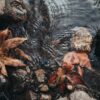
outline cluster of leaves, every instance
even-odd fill
[[[84,71],[84,68],[86,68],[90,70],[92,70],[92,68],[90,62],[90,61],[87,54],[84,52],[77,52],[73,51],[71,52],[70,52],[66,54],[65,55],[62,61],[62,63],[61,67],[58,68],[50,77],[49,82],[48,80],[49,85],[57,86],[58,85],[62,91],[66,88],[69,89],[74,89],[72,88],[78,84],[84,84],[84,81],[82,79]]]
[[[81,69],[87,68],[85,69],[92,70],[93,70],[91,66],[90,60],[87,54],[88,53],[82,52],[77,52],[73,51],[68,53],[64,56],[63,60],[63,64],[65,64],[62,66],[66,66],[66,68],[70,70],[74,69],[75,65],[77,65],[77,71],[80,76],[83,76],[83,70]]]
[[[0,74],[7,76],[8,75],[7,72],[6,68],[7,66],[16,67],[25,67],[26,66],[22,61],[17,59],[17,58],[10,56],[13,55],[9,53],[11,53],[10,50],[13,50],[16,54],[17,52],[18,56],[23,58],[24,59],[29,61],[30,59],[30,57],[21,50],[22,49],[16,48],[25,41],[28,39],[26,38],[18,37],[12,38],[12,35],[10,30],[9,29],[5,29],[5,30],[0,31]]]

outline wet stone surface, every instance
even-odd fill
[[[40,70],[36,70],[35,72],[38,82],[45,82],[45,71],[42,69],[38,69]]]

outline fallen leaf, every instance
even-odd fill
[[[12,49],[18,46],[23,43],[23,42],[27,40],[27,38],[23,38],[17,37],[15,38],[7,39],[7,40],[3,42],[5,43],[3,43],[1,48],[4,50],[7,50]]]
[[[31,60],[32,62],[31,57],[24,53],[24,51],[20,50],[22,49],[16,48],[15,50],[18,55],[24,59],[31,62]]]
[[[78,69],[77,70],[78,70],[78,73],[82,76],[84,74],[82,73],[83,71],[82,71],[82,68],[87,68],[87,69],[92,70],[91,64],[88,55],[85,52],[75,52],[75,51],[72,51],[72,52],[67,53],[64,57],[62,61],[65,65],[64,66],[66,66],[66,69],[68,69],[69,68],[69,69],[74,69],[74,66],[77,65]],[[63,66],[63,63],[62,66]],[[79,66],[79,67],[78,66]],[[70,68],[69,67],[70,67]]]
[[[2,57],[1,61],[5,64],[4,65],[8,66],[19,67],[25,67],[26,65],[21,61],[20,60],[8,57]]]
[[[5,65],[0,61],[0,73],[5,76],[7,76],[7,73]]]
[[[3,42],[8,38],[11,33],[9,29],[8,28],[2,31],[0,31],[0,44],[1,46]]]
[[[21,44],[28,39],[26,38],[17,37],[13,38],[11,37],[12,35],[10,30],[8,29],[4,29],[6,30],[0,31],[0,74],[7,76],[7,73],[6,66],[17,67],[25,67],[26,66],[22,61],[12,57],[13,56],[9,54],[12,53],[8,51],[10,50],[14,50],[15,52],[15,48]],[[30,60],[29,56],[27,55],[21,50],[17,48],[16,50],[19,52],[18,56],[20,56],[24,58],[25,59]]]

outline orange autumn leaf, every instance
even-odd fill
[[[85,53],[77,53],[79,52],[76,53],[78,57],[80,62],[80,66],[82,67],[86,67],[86,68],[91,70],[92,69],[90,61],[88,55]]]
[[[79,64],[79,62],[80,62],[78,57],[76,53],[77,52],[70,52],[66,54],[65,53],[63,60],[62,59],[63,63],[66,63],[70,65],[71,64]]]
[[[68,69],[69,66],[73,68],[70,68],[70,69],[73,69],[75,65],[78,65],[77,71],[78,70],[78,73],[82,76],[83,74],[82,68],[86,68],[90,70],[92,70],[91,64],[88,55],[85,52],[75,52],[75,51],[70,52],[65,55],[62,61],[63,63],[66,63],[66,67]],[[70,65],[68,66],[68,65]]]
[[[68,72],[72,71],[73,67],[73,64],[68,64],[70,63],[63,62],[61,66],[62,68],[66,70],[66,72]]]

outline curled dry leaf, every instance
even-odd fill
[[[8,57],[2,57],[1,61],[5,64],[4,65],[16,67],[25,67],[26,65],[21,61],[20,60]]]
[[[5,65],[0,61],[0,74],[7,76],[7,73]]]
[[[2,31],[0,31],[0,44],[1,46],[3,42],[9,37],[11,32],[10,31],[8,28]]]
[[[5,50],[12,49],[18,46],[23,43],[23,42],[27,40],[27,38],[23,38],[18,37],[14,38],[8,39],[5,41],[4,42],[2,45],[2,49]]]
[[[20,50],[22,49],[16,48],[15,50],[18,55],[21,55],[19,56],[26,60],[31,62],[32,60],[31,61],[31,57],[24,53],[24,51]]]

